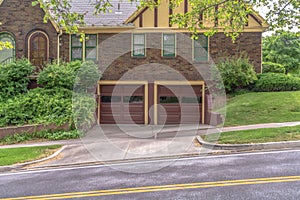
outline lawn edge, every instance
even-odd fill
[[[196,136],[197,141],[203,146],[207,148],[222,150],[238,150],[242,151],[245,150],[254,150],[273,149],[278,149],[289,148],[300,147],[300,140],[296,141],[289,141],[275,142],[259,143],[239,144],[216,144],[204,141],[201,136]]]
[[[26,162],[22,163],[15,164],[11,165],[0,166],[0,172],[10,171],[11,170],[19,169],[28,165],[35,164],[37,163],[46,161],[55,157],[61,153],[65,148],[67,146],[63,146],[61,147],[52,154],[46,157],[36,160]]]

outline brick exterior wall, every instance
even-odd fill
[[[70,61],[70,35],[68,34],[63,34],[60,39],[60,59],[67,62]]]
[[[261,33],[244,33],[237,39],[235,43],[232,43],[231,38],[226,37],[223,33],[218,33],[214,36],[210,38],[209,47],[210,56],[211,56],[210,62],[196,62],[192,60],[192,42],[186,34],[177,34],[177,54],[176,58],[165,58],[161,56],[161,33],[152,33],[146,35],[146,43],[147,49],[145,58],[135,58],[131,56],[131,34],[123,34],[120,36],[113,34],[99,34],[99,56],[100,68],[103,73],[102,80],[117,80],[121,79],[130,80],[170,80],[174,79],[178,80],[182,79],[191,80],[209,80],[210,76],[210,69],[209,65],[214,63],[221,62],[225,57],[236,55],[242,52],[246,52],[248,55],[255,68],[256,72],[261,73]]]
[[[32,4],[32,0],[5,0],[0,6],[0,21],[2,24],[0,27],[0,32],[7,32],[13,35],[15,39],[16,45],[16,57],[19,58],[23,57],[28,58],[28,38],[31,33],[38,30],[43,31],[46,33],[49,39],[49,48],[50,50],[49,55],[49,59],[57,59],[57,33],[51,22],[43,23],[44,11],[37,6],[33,7]]]
[[[250,62],[253,64],[257,73],[261,73],[262,55],[262,33],[257,32],[249,33],[251,32],[246,32],[241,34],[239,38],[238,37],[234,44],[229,36],[227,38],[224,34],[220,33],[215,34],[214,36],[210,38],[210,55],[216,64],[217,63],[225,59],[226,57],[240,54],[242,52],[246,52],[249,57]]]

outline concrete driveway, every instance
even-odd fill
[[[161,157],[196,155],[207,153],[212,150],[202,148],[195,141],[195,135],[205,134],[210,126],[202,125],[170,126],[159,127],[161,126],[135,126],[123,125],[119,126],[113,125],[104,125],[100,126],[97,126],[88,132],[86,136],[74,143],[65,145],[63,151],[55,158],[43,163],[40,163],[39,166],[46,166],[63,165],[78,164],[94,162],[106,162],[133,159],[137,159]]]

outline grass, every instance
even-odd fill
[[[4,149],[0,149],[0,166],[11,165],[13,164],[25,162],[39,159],[45,157],[49,155],[55,150],[61,147],[61,145],[53,145],[51,146],[29,147],[11,148]]]
[[[228,99],[227,104],[226,117],[225,126],[233,126],[266,123],[286,122],[293,121],[300,121],[300,91],[294,91],[292,92],[264,92],[248,93],[241,95],[236,96]]]
[[[220,136],[218,140],[218,143],[223,144],[236,144],[257,143],[274,142],[287,141],[291,141],[300,140],[300,126],[295,126],[293,127],[269,128],[252,130],[239,131],[227,132],[220,134]],[[209,141],[209,137],[203,137],[205,141],[205,138]]]

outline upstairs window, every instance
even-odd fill
[[[175,48],[176,50],[176,35],[174,34],[163,34],[163,41],[162,56],[165,57],[175,57],[176,53]]]
[[[199,35],[197,40],[194,40],[194,54],[193,59],[197,61],[208,61],[208,37],[204,35]]]
[[[14,47],[10,49],[6,49],[1,50],[0,57],[0,63],[4,63],[5,64],[11,62],[15,59],[15,41],[12,35],[8,33],[0,33],[0,41],[3,42],[8,42]]]
[[[133,41],[132,44],[132,56],[137,57],[145,57],[146,53],[145,55],[145,34],[133,34],[132,41]]]
[[[85,41],[85,60],[91,60],[96,61],[97,59],[97,35],[95,34],[88,34],[87,36],[86,34]]]
[[[71,58],[72,62],[74,60],[82,60],[83,56],[83,44],[80,39],[80,35],[72,35],[71,38]]]
[[[71,38],[71,60],[97,60],[97,35],[95,34],[86,34],[85,37],[84,41],[81,41],[81,36],[79,35],[72,35]]]

